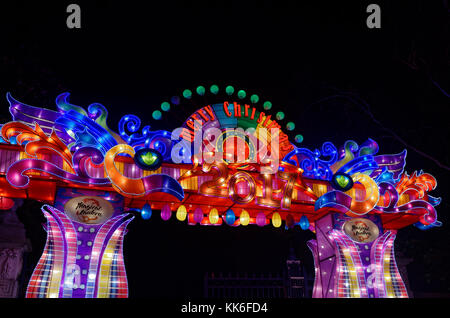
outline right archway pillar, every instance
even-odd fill
[[[408,298],[407,290],[397,267],[394,250],[394,242],[396,235],[396,231],[390,230],[384,230],[379,215],[368,215],[358,218],[353,218],[341,213],[330,213],[315,222],[316,239],[307,242],[308,246],[312,252],[315,266],[315,279],[312,298]]]

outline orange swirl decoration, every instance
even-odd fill
[[[162,192],[170,194],[181,200],[184,198],[184,192],[182,187],[176,180],[169,176],[164,174],[154,174],[141,178],[129,178],[123,175],[115,165],[115,159],[118,154],[127,154],[134,157],[135,153],[133,146],[122,144],[113,147],[106,153],[104,161],[104,167],[106,175],[110,179],[112,186],[116,191],[125,196],[134,198],[141,197],[154,192]]]
[[[369,176],[362,173],[356,173],[352,175],[352,177],[354,183],[358,182],[364,186],[365,190],[365,196],[362,201],[356,200],[356,192],[353,190],[349,190],[345,192],[339,191],[337,190],[328,192],[317,199],[315,203],[315,211],[327,206],[332,207],[345,214],[352,217],[358,217],[366,214],[375,208],[379,200],[380,194],[378,186],[374,180]]]
[[[115,159],[117,155],[122,154],[127,154],[133,157],[135,153],[134,148],[128,145],[121,144],[113,147],[106,153],[104,161],[104,167],[107,177],[111,180],[113,188],[120,193],[126,196],[131,197],[137,197],[144,196],[145,192],[144,185],[141,179],[129,178],[124,176],[115,165]]]
[[[427,192],[435,189],[437,185],[437,181],[431,174],[427,173],[423,173],[418,175],[416,171],[410,176],[404,172],[400,180],[396,186],[396,189],[400,197],[403,194],[410,194],[410,200],[415,199],[415,200],[422,199],[426,196]]]
[[[1,133],[2,137],[7,141],[9,141],[11,137],[16,137],[17,144],[22,145],[26,142],[24,149],[27,154],[33,157],[37,157],[37,152],[44,150],[52,151],[62,158],[66,162],[73,172],[72,155],[70,151],[64,143],[59,138],[53,130],[50,136],[48,137],[36,122],[34,129],[20,122],[10,122],[2,126]]]
[[[360,201],[356,201],[356,192],[351,190],[344,192],[352,198],[350,209],[346,214],[352,217],[357,217],[368,213],[375,207],[379,200],[379,195],[380,197],[378,186],[374,180],[366,174],[361,173],[357,173],[351,176],[355,184],[357,182],[363,185],[365,189],[365,196],[364,200]]]

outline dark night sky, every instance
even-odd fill
[[[121,116],[132,112],[156,129],[177,127],[188,114],[208,102],[202,98],[173,110],[160,123],[151,120],[151,112],[173,95],[180,95],[183,89],[216,84],[222,88],[229,84],[272,101],[274,111],[283,110],[296,125],[295,133],[304,135],[304,146],[314,150],[327,140],[341,146],[348,138],[362,144],[369,136],[379,143],[381,153],[400,153],[405,147],[408,151],[406,170],[410,173],[422,169],[438,179],[438,188],[431,194],[444,198],[437,210],[444,227],[423,232],[413,227],[399,231],[396,248],[415,260],[409,267],[411,283],[414,291],[450,293],[448,265],[450,246],[448,220],[449,169],[438,165],[450,167],[448,139],[449,75],[449,9],[447,1],[374,1],[382,7],[382,29],[367,30],[365,8],[371,1],[313,1],[309,4],[299,4],[295,1],[249,1],[245,5],[238,1],[199,1],[194,4],[178,1],[143,6],[142,2],[76,1],[82,8],[82,30],[68,30],[65,25],[67,0],[56,3],[16,1],[10,6],[0,5],[0,97],[8,91],[18,100],[31,105],[55,109],[54,98],[65,91],[72,93],[71,102],[82,107],[98,101],[110,110],[109,126],[115,130]],[[125,243],[125,254],[130,286],[130,296],[141,297],[202,296],[203,273],[207,271],[243,272],[281,272],[290,244],[294,245],[298,256],[311,266],[312,259],[304,242],[314,236],[298,229],[287,231],[271,228],[217,228],[191,227],[174,220],[162,222],[156,212],[149,222],[137,219],[130,224]],[[374,121],[361,105],[341,96],[355,96],[369,104],[371,113],[382,125]],[[28,228],[45,234],[38,224],[39,217],[28,214]],[[0,103],[2,122],[8,121],[7,102],[4,98]],[[408,143],[407,147],[385,129],[390,129]],[[412,149],[417,149],[434,158],[429,160]],[[46,241],[36,239],[35,250]]]

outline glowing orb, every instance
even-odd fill
[[[295,136],[295,140],[297,143],[301,143],[303,140],[303,136],[300,134],[299,134]]]
[[[154,170],[158,169],[161,165],[163,161],[162,155],[156,150],[148,148],[142,148],[137,151],[134,156],[134,160],[137,166],[144,170]]]
[[[187,99],[190,99],[192,97],[192,93],[189,89],[185,89],[183,92],[183,97]]]
[[[196,90],[197,94],[201,96],[203,96],[205,94],[205,90],[206,91],[204,86],[198,86]]]
[[[210,88],[210,92],[215,95],[219,92],[219,87],[216,85],[212,85]]]
[[[252,94],[250,98],[251,102],[255,104],[256,102],[257,104],[259,100],[259,96],[255,94]]]
[[[233,225],[235,221],[236,218],[234,212],[230,209],[226,211],[225,216],[225,223],[229,225]]]
[[[142,219],[146,220],[150,219],[151,215],[152,215],[152,211],[151,206],[147,203],[142,207],[141,214]]]
[[[248,212],[246,210],[242,210],[241,214],[240,215],[240,224],[244,226],[247,226],[249,224],[250,218]]]
[[[331,184],[334,189],[345,192],[352,188],[354,183],[352,178],[347,174],[343,173],[337,173],[335,174],[334,174],[331,180]]]
[[[272,107],[272,103],[270,101],[266,101],[265,103],[264,101],[263,108],[266,110],[270,110]]]
[[[160,120],[162,118],[162,114],[159,110],[155,110],[152,114],[153,119],[158,120]]]
[[[170,103],[166,102],[164,102],[161,104],[161,108],[163,111],[167,111],[166,112],[170,110]]]
[[[234,92],[234,87],[230,85],[231,86],[227,86],[225,90],[228,95],[232,95]]]
[[[294,130],[295,128],[295,124],[292,122],[288,122],[286,125],[286,129],[290,131]]]
[[[177,210],[176,214],[176,218],[180,221],[184,221],[186,219],[187,213],[186,207],[184,205],[180,205]]]
[[[277,228],[281,226],[282,222],[282,220],[280,214],[277,212],[275,212],[272,216],[272,225]]]
[[[213,208],[209,213],[209,220],[211,224],[217,224],[219,220],[219,216],[218,211],[216,208]]]

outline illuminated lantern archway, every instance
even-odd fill
[[[128,297],[128,287],[122,249],[127,225],[134,218],[130,211],[138,211],[144,219],[149,219],[153,211],[161,209],[161,219],[168,220],[174,210],[177,221],[204,226],[264,226],[271,223],[281,231],[292,228],[312,231],[317,237],[307,243],[312,252],[316,269],[313,297],[408,297],[406,289],[396,265],[393,248],[397,230],[413,224],[423,230],[440,225],[435,208],[441,201],[427,193],[436,188],[436,180],[429,174],[420,172],[409,175],[404,171],[406,151],[391,155],[378,155],[378,143],[370,139],[360,145],[350,140],[338,149],[332,142],[325,142],[320,149],[311,150],[299,147],[304,137],[297,133],[294,145],[283,130],[296,130],[293,122],[283,123],[286,114],[278,112],[272,118],[272,104],[242,90],[227,86],[224,101],[201,106],[172,132],[164,130],[151,131],[148,125],[141,129],[141,120],[135,115],[124,115],[120,121],[117,134],[106,125],[107,113],[105,106],[93,104],[86,109],[69,103],[67,93],[59,95],[56,100],[58,111],[28,106],[7,95],[13,120],[2,125],[0,149],[0,209],[10,209],[14,203],[13,198],[29,198],[44,202],[42,211],[47,220],[47,244],[30,280],[26,296],[34,298]],[[184,99],[192,99],[194,94],[190,89],[182,93]],[[170,110],[171,103],[165,102],[160,105],[164,113]],[[155,109],[152,119],[159,120],[164,114]],[[196,94],[205,97],[207,89],[198,87]],[[217,97],[219,86],[211,85],[210,92]]]

